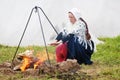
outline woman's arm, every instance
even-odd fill
[[[56,46],[60,44],[61,43],[62,43],[61,39],[60,41],[56,40],[55,41],[49,44],[49,45],[54,46]]]
[[[57,39],[48,45],[55,46],[59,45],[58,44],[62,43],[62,39],[63,35],[61,31],[56,38]]]

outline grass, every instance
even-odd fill
[[[0,45],[0,55],[1,59],[0,57],[0,63],[4,62],[5,61],[12,61],[14,55],[17,47],[6,46]],[[34,53],[42,52],[45,51],[45,47],[41,46],[42,47],[36,46],[28,46],[26,47],[20,47],[18,50],[17,54],[20,53],[21,53],[27,50],[34,50]],[[54,47],[48,47],[48,52],[50,53],[54,53],[52,54],[56,53],[53,51],[55,51]]]
[[[92,76],[88,79],[87,77],[85,80],[120,80],[120,75],[119,77],[120,73],[120,36],[116,36],[118,37],[110,38],[100,38],[98,39],[104,42],[104,44],[101,44],[97,45],[97,52],[96,52],[92,55],[92,59],[94,62],[94,64],[92,65],[81,65],[81,67],[82,67],[80,71],[82,71],[86,73],[86,75]],[[16,47],[13,47],[0,45],[0,63],[7,61],[11,61],[13,56],[16,49]],[[36,78],[30,77],[24,79],[22,75],[23,74],[17,74],[13,76],[11,76],[7,75],[5,79],[2,74],[1,72],[0,75],[0,79],[5,80],[22,80],[20,79],[25,80],[59,80],[56,78],[49,78],[49,74],[48,76],[47,74],[45,78],[38,78],[40,79]],[[33,50],[34,50],[36,54],[37,51],[41,51],[44,50],[44,47],[34,46],[29,46],[27,47],[20,47],[19,51],[18,52],[18,53],[23,52],[28,49]],[[49,53],[55,55],[55,48],[53,47],[48,47],[48,51],[51,52]],[[79,80],[79,78],[77,78],[75,79]],[[52,60],[55,61],[55,60],[56,59]]]

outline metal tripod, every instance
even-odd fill
[[[40,25],[42,33],[44,43],[46,51],[46,52],[48,59],[48,60],[51,65],[49,57],[48,50],[46,43],[45,37],[42,24],[40,15],[39,10],[43,13],[46,18],[56,33],[57,34],[58,34],[57,30],[55,28],[45,13],[41,7],[36,6],[33,8],[32,9],[27,22],[22,35],[20,39],[19,43],[14,54],[12,61],[12,65],[14,65],[13,62],[15,58],[21,43],[23,38],[28,26],[30,20],[33,12],[35,9],[35,11],[38,15]]]

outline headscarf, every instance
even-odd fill
[[[74,8],[69,11],[70,12],[73,14],[77,21],[81,18],[81,14],[79,10],[76,8]]]

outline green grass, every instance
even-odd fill
[[[81,67],[82,67],[80,71],[82,71],[86,73],[86,75],[92,76],[89,78],[91,79],[86,78],[86,80],[120,80],[120,36],[116,36],[118,37],[110,38],[100,38],[98,39],[104,42],[104,44],[101,44],[97,45],[97,52],[96,52],[92,55],[92,59],[94,63],[93,65],[81,65]],[[13,47],[0,45],[0,63],[7,61],[11,61],[13,56],[16,49],[16,47]],[[45,78],[38,78],[40,79],[32,77],[23,78],[22,74],[17,74],[13,76],[6,75],[8,76],[5,79],[1,76],[3,76],[0,72],[0,79],[5,80],[22,80],[20,79],[25,80],[57,80],[57,78],[49,78],[49,74],[48,76],[47,74]],[[20,47],[19,51],[18,52],[18,53],[23,52],[28,49],[34,50],[35,52],[44,50],[44,47],[34,46],[30,46],[26,47]],[[52,54],[55,54],[55,48],[53,47],[48,47],[48,51]]]
[[[17,47],[6,46],[0,45],[0,63],[4,62],[5,61],[12,61],[14,55]],[[29,46],[25,47],[20,47],[18,50],[17,54],[16,55],[19,53],[24,52],[26,50],[34,50],[34,53],[38,53],[36,52],[45,50],[45,47],[43,46],[39,47],[41,46]],[[49,45],[48,50],[48,52],[51,53],[53,53],[54,55],[55,51],[54,47],[50,47]]]
[[[96,61],[100,61],[101,64],[109,66],[116,65],[120,64],[120,36],[113,38],[100,38],[100,40],[104,41],[104,44],[101,44],[97,45],[97,52],[93,55],[93,59]]]
[[[118,37],[110,38],[98,38],[102,41],[104,41],[104,44],[101,44],[97,45],[97,52],[93,54],[92,59],[95,63],[94,68],[96,65],[97,69],[95,70],[100,69],[99,76],[97,80],[120,80],[120,76],[119,78],[120,72],[120,36],[116,36]]]

